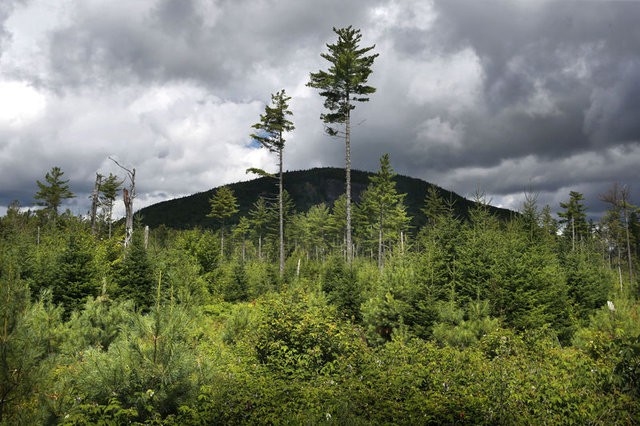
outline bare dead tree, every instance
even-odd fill
[[[125,235],[124,246],[127,247],[130,243],[133,232],[133,202],[136,196],[135,187],[135,175],[136,171],[135,168],[129,169],[120,164],[113,158],[109,157],[117,166],[126,171],[130,182],[129,189],[123,187],[123,199],[125,207]]]
[[[101,183],[103,175],[96,173],[96,178],[94,188],[92,194],[92,201],[90,217],[91,219],[91,231],[94,236],[96,233],[96,222],[97,210],[99,202],[99,196]]]

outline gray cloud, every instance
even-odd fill
[[[293,0],[273,2],[237,1],[158,0],[147,2],[148,6],[136,14],[131,14],[126,5],[88,8],[78,4],[78,12],[71,24],[53,32],[51,44],[51,64],[58,84],[73,86],[88,84],[123,84],[153,81],[192,80],[228,98],[239,99],[255,96],[256,82],[264,69],[276,68],[281,70],[312,52],[315,56],[332,29],[326,22],[333,22],[337,25],[363,21],[364,1],[345,2],[334,0],[314,5]]]
[[[640,5],[636,2],[576,2],[568,1],[520,2],[502,1],[472,2],[456,0],[433,2],[438,14],[433,27],[411,35],[437,44],[406,42],[404,33],[394,32],[394,43],[405,57],[426,57],[425,52],[444,57],[452,57],[465,49],[472,49],[482,68],[481,96],[472,110],[443,115],[444,105],[422,110],[431,131],[423,132],[426,146],[421,150],[399,150],[398,164],[411,165],[408,173],[420,175],[419,164],[437,172],[436,176],[459,175],[448,180],[468,191],[474,180],[491,192],[504,195],[524,190],[535,176],[535,172],[505,166],[531,157],[540,162],[555,164],[562,160],[574,159],[555,172],[563,175],[563,179],[556,179],[555,190],[601,179],[635,181],[638,176],[633,168],[620,170],[607,151],[617,147],[638,159],[637,145],[639,140],[637,96],[639,81],[637,49],[640,43],[640,32],[634,23],[640,15]],[[582,170],[590,165],[587,158],[605,163],[611,172],[606,177],[590,174],[588,169],[577,178],[570,169]],[[437,135],[447,135],[451,139],[440,145]],[[469,177],[464,168],[477,170],[477,176]],[[425,171],[421,174],[428,177],[431,172]]]
[[[275,159],[266,152],[252,148],[248,136],[271,93],[284,87],[291,96],[296,130],[289,136],[284,158],[287,169],[343,165],[344,145],[325,136],[319,119],[323,102],[315,91],[305,86],[310,73],[328,65],[319,55],[335,37],[330,28],[351,25],[362,29],[364,45],[375,44],[379,54],[370,83],[378,89],[369,103],[358,105],[354,113],[353,164],[357,169],[376,170],[381,154],[389,151],[394,168],[400,173],[419,177],[467,195],[480,188],[507,207],[517,208],[525,189],[540,193],[540,203],[550,202],[554,208],[574,189],[583,191],[594,212],[601,210],[596,197],[614,181],[634,185],[638,180],[640,129],[640,3],[566,0],[432,0],[326,1],[318,2],[237,0],[151,0],[138,2],[81,0],[62,0],[56,8],[42,0],[1,2],[0,13],[0,207],[16,197],[29,205],[36,183],[52,165],[61,165],[79,194],[74,208],[83,213],[96,170],[117,172],[107,158],[110,154],[138,170],[141,205],[243,179],[246,167],[275,168]],[[43,24],[28,30],[25,19],[12,19],[19,9]],[[22,101],[3,105],[8,96]],[[634,199],[640,198],[640,188],[634,188]]]

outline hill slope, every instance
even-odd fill
[[[307,211],[311,206],[324,202],[330,205],[344,192],[344,169],[327,167],[298,171],[284,172],[284,186],[291,196],[298,212]],[[161,202],[144,208],[137,212],[143,216],[143,223],[153,228],[162,225],[178,229],[188,229],[196,227],[207,228],[216,226],[216,220],[206,217],[210,209],[209,200],[217,188],[180,198]],[[419,179],[398,175],[395,179],[398,192],[407,194],[405,201],[414,226],[422,226],[427,220],[421,211],[428,188],[433,185],[444,199],[455,201],[456,214],[461,217],[467,217],[469,209],[474,206],[473,202],[451,192]],[[235,183],[227,185],[234,191],[239,203],[239,214],[232,218],[231,223],[237,222],[239,217],[247,214],[259,196],[275,199],[277,195],[277,179],[261,177],[253,180]],[[369,183],[369,177],[374,173],[352,170],[352,192],[354,201],[358,201],[361,193]],[[507,218],[514,214],[512,211],[491,206],[492,213],[502,218]]]

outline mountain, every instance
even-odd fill
[[[306,170],[285,172],[283,177],[284,187],[290,194],[298,212],[307,211],[311,206],[324,202],[330,206],[345,190],[345,169],[325,167]],[[205,228],[216,227],[217,223],[214,219],[206,217],[210,210],[209,201],[217,188],[179,198],[158,203],[139,210],[143,223],[153,228],[162,225],[176,229]],[[407,194],[405,201],[413,226],[420,227],[427,222],[422,210],[428,187],[434,186],[444,200],[454,200],[456,213],[459,217],[466,218],[469,210],[475,203],[456,194],[419,179],[398,175],[395,179],[398,192]],[[228,222],[232,224],[242,216],[247,214],[260,195],[273,200],[277,199],[277,180],[269,177],[261,177],[253,180],[229,184],[238,200],[239,213]],[[369,177],[375,173],[352,170],[352,195],[355,202],[359,201],[360,193],[369,185]],[[514,215],[514,211],[490,206],[491,212],[504,220]]]

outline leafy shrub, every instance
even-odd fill
[[[351,326],[340,321],[337,317],[335,309],[326,303],[322,297],[296,289],[269,296],[259,302],[260,315],[255,334],[255,352],[258,360],[272,369],[288,376],[316,374],[322,371],[331,370],[338,359],[357,349],[360,340],[356,330]]]

